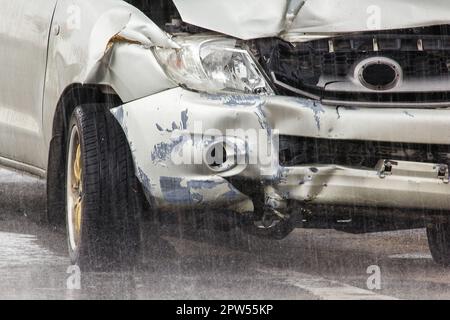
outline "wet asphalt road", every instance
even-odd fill
[[[235,231],[224,233],[203,230],[192,235],[174,227],[165,227],[162,232],[164,238],[151,250],[147,250],[141,265],[134,272],[120,272],[102,273],[82,272],[81,277],[81,289],[68,289],[67,284],[69,262],[67,258],[64,232],[38,223],[40,216],[44,214],[45,193],[44,182],[25,175],[0,168],[0,299],[341,299],[450,299],[450,270],[436,265],[431,259],[424,230],[417,230],[360,235],[352,235],[330,230],[297,230],[283,241],[271,241],[252,238]],[[381,290],[369,290],[367,268],[373,265],[380,267]]]

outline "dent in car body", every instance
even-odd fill
[[[390,108],[339,108],[323,105],[319,102],[303,98],[247,96],[229,98],[223,95],[201,94],[176,88],[122,105],[124,117],[122,125],[133,146],[133,155],[137,167],[145,173],[154,184],[154,189],[147,196],[155,199],[159,205],[187,206],[197,204],[234,206],[238,212],[248,212],[255,205],[245,194],[247,190],[238,190],[228,181],[229,177],[238,177],[261,183],[265,188],[267,204],[275,209],[284,207],[287,200],[325,204],[335,204],[350,205],[363,202],[370,205],[410,208],[450,208],[446,184],[436,178],[436,170],[431,164],[411,163],[400,163],[397,173],[385,179],[381,178],[376,168],[353,168],[348,166],[308,164],[282,168],[277,160],[269,163],[247,163],[239,168],[220,173],[210,171],[204,163],[186,165],[174,164],[172,157],[188,146],[199,152],[192,143],[191,137],[200,136],[209,129],[216,128],[224,132],[228,129],[262,129],[258,114],[263,113],[265,118],[264,130],[269,140],[273,140],[278,135],[319,138],[332,140],[339,139],[423,143],[430,141],[445,143],[450,136],[450,109],[437,110]],[[171,123],[179,123],[183,111],[190,116],[184,125],[177,127],[174,131],[158,129],[171,128]],[[155,153],[162,143],[170,144],[170,149]],[[428,130],[431,119],[440,119],[434,122],[434,130]],[[202,131],[195,127],[195,120],[203,124]],[[421,197],[412,196],[420,191]],[[201,141],[208,141],[208,137],[203,137]],[[256,152],[249,147],[248,152]],[[277,152],[273,151],[276,159]]]
[[[173,0],[185,22],[243,39],[252,39],[279,36],[288,41],[294,41],[319,36],[327,36],[344,33],[396,29],[448,24],[449,20],[450,4],[445,0],[432,0],[428,1],[416,0],[357,0],[343,0],[339,1],[331,0],[276,0],[268,1],[250,0],[246,1],[234,0]]]
[[[43,124],[42,137],[44,147],[42,151],[47,151],[52,137],[52,124],[56,107],[61,96],[65,89],[74,84],[98,84],[107,85],[114,89],[124,102],[141,98],[177,86],[166,75],[150,50],[151,46],[177,47],[176,42],[136,8],[123,1],[115,0],[91,1],[60,0],[57,5],[53,20],[49,42],[47,71],[44,90],[42,120]],[[292,40],[306,33],[315,34],[335,34],[335,33],[367,30],[367,6],[374,4],[382,10],[383,16],[379,29],[402,28],[411,26],[428,25],[448,22],[447,2],[437,0],[424,2],[402,0],[393,2],[385,0],[374,1],[341,1],[338,6],[335,1],[320,0],[292,1],[286,0],[264,1],[204,1],[176,0],[175,3],[184,21],[190,23],[244,39],[277,36]],[[42,152],[29,163],[43,169],[47,167],[47,152]],[[409,12],[399,17],[390,15],[396,12],[391,6],[401,7],[403,12]],[[348,12],[352,12],[352,18],[343,18]],[[220,12],[220,16],[211,18],[216,12]]]
[[[175,177],[160,177],[160,184],[162,193],[165,201],[172,204],[202,204],[206,201],[210,206],[212,202],[216,205],[223,204],[227,204],[234,201],[242,200],[242,194],[229,183],[222,179],[212,178],[208,180],[186,180],[185,178]]]
[[[123,1],[115,0],[91,1],[59,0],[56,8],[48,51],[48,61],[43,104],[43,138],[47,153],[52,135],[52,125],[56,107],[65,89],[74,84],[86,84],[105,85],[111,87],[124,102],[150,95],[177,86],[165,74],[151,51],[152,46],[176,47],[177,45],[168,34],[163,31],[139,10]],[[40,159],[36,159],[35,165],[47,169],[47,154]]]
[[[206,129],[264,129],[269,141],[277,134],[331,139],[357,139],[361,140],[424,143],[447,143],[450,136],[448,125],[450,118],[449,109],[429,110],[389,109],[337,108],[304,98],[262,97],[249,95],[199,94],[181,89],[166,76],[150,49],[155,46],[177,48],[178,44],[138,10],[122,1],[113,0],[93,1],[59,0],[54,15],[49,42],[47,71],[43,98],[42,135],[45,147],[49,145],[55,110],[63,91],[72,84],[98,84],[110,86],[126,104],[113,111],[127,135],[136,166],[137,174],[148,196],[162,203],[166,202],[189,205],[193,203],[216,204],[232,201],[240,212],[251,211],[253,205],[250,199],[226,180],[230,175],[264,181],[270,188],[270,198],[279,201],[288,197],[301,201],[343,202],[354,203],[363,199],[379,204],[395,204],[400,206],[423,205],[448,207],[443,185],[430,178],[434,170],[416,163],[417,169],[427,171],[427,177],[405,181],[397,177],[381,181],[374,170],[359,170],[337,166],[316,166],[317,172],[307,167],[280,168],[276,160],[268,164],[239,166],[221,174],[209,171],[204,165],[173,165],[168,154],[186,147],[198,148],[186,136],[202,135],[203,131],[196,131],[193,119],[202,121]],[[302,37],[329,36],[347,32],[380,30],[444,24],[449,22],[448,14],[450,7],[445,0],[423,2],[418,0],[376,1],[286,0],[262,1],[174,0],[185,22],[243,39],[278,36],[289,41],[300,41]],[[392,189],[410,195],[421,190],[428,198],[405,202],[406,196],[399,200],[392,197]],[[380,19],[371,25],[367,24],[368,8],[379,10]],[[46,169],[47,154],[43,151],[32,164]],[[73,8],[83,14],[79,24],[68,23]],[[351,188],[370,183],[376,186],[375,191],[368,188]],[[179,132],[183,138],[173,139],[173,132]],[[168,184],[175,187],[173,194],[166,189]],[[432,120],[434,130],[428,130]],[[404,12],[400,18],[395,12]]]
[[[195,121],[201,121],[206,128],[226,129],[239,118],[238,125],[252,117],[254,127],[259,128],[259,122],[253,115],[254,109],[246,111],[242,118],[235,114],[234,108],[222,103],[218,97],[208,98],[203,95],[202,100],[208,101],[210,105],[222,106],[222,110],[216,110],[217,117],[208,117],[211,111],[201,105],[197,107],[190,102],[183,103],[184,96],[194,94],[180,88],[175,88],[139,100],[133,101],[111,110],[121,124],[132,147],[132,154],[135,162],[135,166],[142,173],[137,175],[142,182],[142,177],[147,177],[152,187],[145,195],[161,207],[170,206],[184,207],[193,205],[202,206],[234,208],[236,212],[246,212],[254,210],[250,199],[226,180],[226,177],[206,169],[203,162],[191,164],[189,163],[173,164],[173,155],[192,151],[202,153],[204,141],[213,141],[213,137],[203,137],[196,140],[195,135],[202,136],[203,128],[196,128]],[[227,174],[238,174],[243,168],[235,168]]]

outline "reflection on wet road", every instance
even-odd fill
[[[113,299],[351,299],[450,299],[450,270],[437,266],[431,259],[427,245],[425,232],[421,230],[391,232],[363,235],[353,235],[331,230],[297,230],[284,241],[261,240],[246,236],[235,230],[227,233],[214,232],[206,230],[190,233],[174,226],[167,226],[162,230],[163,238],[153,250],[147,250],[141,265],[131,272],[94,273],[85,271],[81,275],[81,290],[68,290],[67,286],[69,262],[67,256],[64,232],[38,223],[44,213],[45,193],[43,182],[31,177],[0,169],[0,299],[87,299],[92,298]],[[367,272],[369,266],[379,267],[381,277],[380,290],[371,290],[367,283],[370,276]]]
[[[32,235],[28,235],[0,232],[0,243],[2,244],[2,248],[0,251],[0,268],[5,268],[41,265],[51,265],[59,261],[65,261],[46,248],[37,244],[37,237]]]

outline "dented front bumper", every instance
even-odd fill
[[[179,88],[174,88],[121,106],[112,110],[127,135],[135,162],[137,176],[142,184],[148,199],[161,208],[209,208],[218,207],[242,213],[254,211],[255,204],[246,187],[234,184],[235,179],[254,182],[265,195],[266,203],[275,209],[286,207],[287,202],[374,207],[450,210],[450,186],[448,182],[448,168],[445,163],[425,161],[404,161],[406,149],[398,159],[393,152],[391,158],[380,158],[376,165],[371,167],[342,163],[298,163],[287,166],[279,165],[279,136],[306,137],[326,140],[330,144],[341,140],[412,144],[420,146],[446,145],[450,139],[450,109],[352,108],[329,106],[307,99],[277,96],[215,95],[197,93]],[[205,150],[221,135],[234,142],[245,161],[217,171],[204,161]],[[257,141],[249,141],[228,132],[256,132]],[[255,154],[260,152],[261,144],[265,149],[263,153],[270,156],[263,159]],[[308,148],[303,152],[314,152]]]

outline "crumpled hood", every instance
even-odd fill
[[[249,39],[278,36],[293,41],[305,34],[322,35],[329,35],[343,33],[407,28],[446,24],[450,23],[450,1],[446,0],[173,0],[184,22],[243,39]]]

